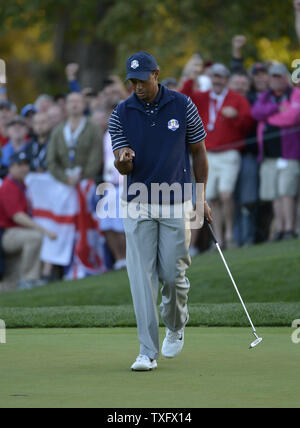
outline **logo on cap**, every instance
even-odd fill
[[[131,63],[131,68],[135,69],[139,67],[139,63],[138,60],[133,60]]]
[[[179,128],[179,124],[178,120],[174,119],[171,119],[168,123],[168,128],[173,131],[175,131]]]

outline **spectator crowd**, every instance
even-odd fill
[[[0,88],[0,241],[0,275],[5,277],[8,258],[15,253],[19,254],[17,285],[20,290],[45,285],[54,279],[76,277],[101,273],[109,269],[122,269],[126,267],[125,255],[126,249],[122,218],[99,219],[95,214],[97,201],[96,188],[99,183],[106,182],[114,184],[118,195],[122,188],[122,178],[115,168],[108,125],[110,115],[119,102],[130,96],[130,87],[126,87],[118,76],[110,76],[103,83],[103,89],[97,93],[91,88],[81,88],[78,80],[79,66],[73,63],[66,66],[66,78],[69,88],[68,93],[54,96],[43,94],[23,107],[19,115],[16,105],[8,99],[5,84]],[[244,36],[238,35],[232,39],[232,59],[227,64],[204,62],[198,53],[185,64],[180,80],[170,77],[160,82],[170,89],[184,93],[195,103],[207,131],[206,145],[210,170],[206,196],[211,205],[215,232],[221,247],[225,249],[251,245],[269,240],[277,241],[297,238],[297,207],[300,179],[300,86],[292,82],[290,73],[285,65],[277,62],[255,63],[249,71],[245,69],[242,52],[247,40]],[[192,257],[202,250],[214,250],[204,230],[193,230],[190,252]],[[300,37],[300,2],[295,1],[296,27]]]

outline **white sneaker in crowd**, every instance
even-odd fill
[[[156,360],[151,360],[148,356],[140,354],[137,358],[136,360],[131,367],[131,370],[134,371],[150,371],[157,368],[157,364]]]
[[[162,355],[167,358],[172,358],[179,354],[181,351],[183,347],[184,343],[184,328],[181,329],[175,332],[172,331],[167,328],[166,331],[166,336],[163,342],[162,349]]]

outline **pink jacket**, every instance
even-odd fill
[[[282,155],[284,159],[300,159],[300,88],[293,88],[289,101],[284,101],[278,106],[271,98],[271,91],[264,92],[257,100],[252,109],[252,113],[255,119],[259,121],[257,132],[259,148],[259,161],[262,161],[263,157],[263,136],[265,124],[268,123],[273,126],[281,127]]]

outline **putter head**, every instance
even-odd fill
[[[263,339],[258,337],[257,339],[250,344],[249,349],[253,349],[255,347],[260,343],[261,343]]]

